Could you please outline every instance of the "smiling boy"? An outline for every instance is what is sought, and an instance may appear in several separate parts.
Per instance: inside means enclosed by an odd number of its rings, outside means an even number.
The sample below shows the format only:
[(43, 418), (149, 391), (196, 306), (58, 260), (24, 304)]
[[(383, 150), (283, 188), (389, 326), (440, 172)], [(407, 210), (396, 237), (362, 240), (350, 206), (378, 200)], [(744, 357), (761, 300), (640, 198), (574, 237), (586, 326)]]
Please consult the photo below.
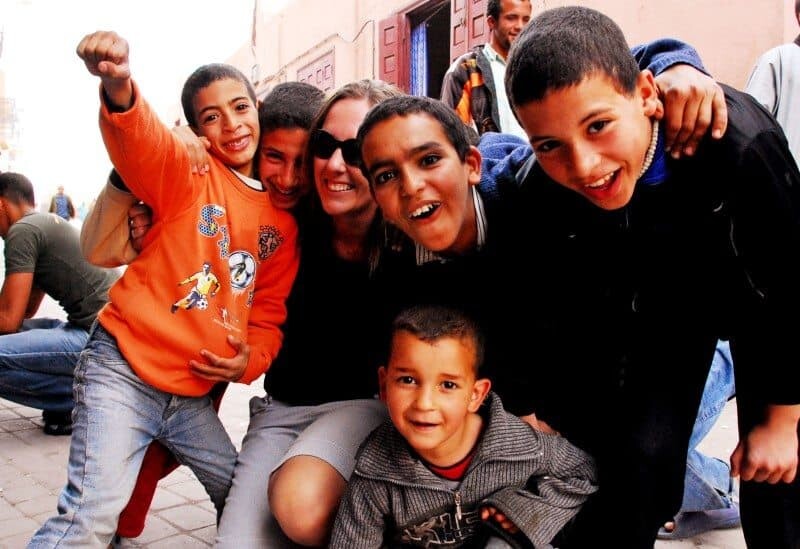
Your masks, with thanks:
[(330, 548), (429, 547), (441, 544), (450, 547), (483, 547), (492, 531), (525, 546), (545, 547), (571, 519), (588, 496), (596, 490), (594, 468), (590, 457), (560, 436), (536, 432), (518, 418), (504, 411), (497, 395), (490, 393), (491, 382), (480, 374), (483, 358), (483, 339), (476, 323), (457, 309), (435, 306), (417, 306), (401, 312), (393, 322), (388, 362), (379, 371), (381, 394), (391, 419), (374, 431), (360, 447), (355, 469), (337, 515)]
[[(285, 302), (297, 270), (296, 225), (289, 214), (270, 207), (260, 183), (252, 179), (253, 159), (260, 136), (253, 88), (239, 71), (228, 65), (205, 65), (194, 72), (183, 86), (182, 103), (188, 123), (208, 140), (212, 159), (207, 177), (191, 173), (188, 153), (151, 110), (130, 77), (127, 42), (114, 32), (101, 31), (85, 36), (76, 49), (90, 73), (100, 77), (102, 88), (101, 128), (112, 162), (133, 192), (151, 205), (158, 223), (148, 238), (148, 246), (110, 291), (111, 303), (101, 312), (76, 369), (74, 425), (68, 470), (68, 482), (59, 499), (59, 515), (49, 519), (31, 540), (29, 547), (107, 546), (115, 531), (118, 517), (132, 491), (146, 447), (157, 439), (195, 472), (220, 513), (230, 486), (236, 452), (207, 395), (216, 381), (252, 381), (265, 371), (282, 344), (280, 326), (286, 317)], [(186, 291), (179, 286), (205, 261), (219, 281), (212, 306), (197, 306), (175, 315), (170, 308)], [(249, 265), (244, 278), (233, 279), (237, 262)]]
[[(434, 101), (419, 101), (410, 97), (396, 98), (376, 107), (376, 113), (365, 121), (360, 130), (365, 169), (372, 184), (372, 189), (385, 217), (409, 237), (427, 249), (443, 255), (463, 255), (473, 250), (479, 241), (473, 195), (473, 187), (480, 182), (481, 157), (476, 147), (470, 145), (463, 124), (457, 117), (447, 115), (442, 103)], [(384, 138), (393, 134), (393, 140)]]
[[(531, 385), (519, 384), (519, 391), (545, 386), (548, 392), (536, 391), (536, 412), (597, 458), (601, 479), (599, 513), (582, 517), (598, 529), (620, 520), (619, 510), (626, 509), (623, 547), (652, 547), (657, 529), (680, 508), (688, 441), (717, 339), (730, 338), (736, 373), (740, 441), (731, 458), (733, 473), (741, 476), (742, 523), (748, 546), (778, 548), (799, 547), (800, 501), (797, 476), (800, 381), (797, 370), (784, 367), (797, 361), (794, 329), (783, 320), (800, 306), (797, 286), (800, 243), (800, 176), (781, 130), (765, 110), (747, 95), (725, 86), (730, 126), (721, 140), (704, 143), (693, 158), (675, 160), (668, 157), (656, 118), (661, 108), (650, 72), (639, 71), (620, 30), (608, 17), (584, 7), (552, 9), (534, 18), (520, 37), (509, 60), (506, 84), (515, 109), (539, 162), (523, 186), (534, 229), (540, 236), (540, 268), (529, 279), (544, 290), (538, 304), (549, 338), (540, 338), (539, 355), (548, 368)], [(595, 530), (588, 526), (586, 544)]]
[[(259, 150), (256, 156), (257, 171), (272, 206), (302, 215), (308, 208), (295, 208), (310, 189), (303, 170), (303, 160), (311, 122), (323, 103), (324, 93), (311, 85), (299, 82), (287, 82), (276, 85), (263, 99), (257, 111), (261, 136)], [(109, 180), (86, 219), (81, 237), (83, 252), (94, 263), (115, 266), (130, 263), (136, 257), (152, 220), (150, 208), (142, 204), (130, 209), (137, 200), (133, 195), (120, 189), (128, 189), (113, 170)], [(129, 503), (120, 516), (117, 532), (120, 537), (138, 537), (144, 529), (146, 516), (156, 489), (156, 483), (179, 465), (171, 453), (157, 442), (149, 447), (142, 464), (141, 471)], [(260, 456), (271, 442), (258, 435), (252, 423), (248, 429), (247, 444), (243, 445), (228, 503), (233, 502), (234, 510), (222, 517), (219, 528), (225, 529), (226, 517), (243, 515), (237, 504), (252, 510), (252, 501), (258, 500), (263, 491), (262, 482), (251, 480), (248, 475), (260, 471)], [(185, 127), (173, 129), (193, 155), (193, 173), (206, 174), (209, 169), (207, 152), (208, 140)], [(264, 381), (265, 386), (274, 389), (273, 377), (284, 369), (270, 367)], [(225, 384), (220, 384), (215, 392), (215, 406), (219, 406)], [(241, 490), (258, 492), (256, 495), (237, 496)], [(251, 452), (259, 458), (248, 461), (246, 456)], [(248, 469), (243, 462), (259, 464)], [(288, 340), (283, 340), (284, 357)], [(278, 354), (274, 366), (283, 360)], [(134, 231), (142, 231), (142, 235), (135, 235)]]

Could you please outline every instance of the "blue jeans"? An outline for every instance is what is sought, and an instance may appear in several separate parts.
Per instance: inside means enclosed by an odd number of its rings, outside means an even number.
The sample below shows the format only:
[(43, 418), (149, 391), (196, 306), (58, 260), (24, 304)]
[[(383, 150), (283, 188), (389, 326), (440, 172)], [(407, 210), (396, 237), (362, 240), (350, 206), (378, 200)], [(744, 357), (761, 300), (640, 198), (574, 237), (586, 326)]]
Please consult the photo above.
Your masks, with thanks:
[(699, 410), (690, 440), (684, 491), (681, 512), (693, 512), (727, 508), (731, 506), (732, 484), (728, 462), (702, 454), (697, 449), (698, 445), (712, 429), (728, 401), (735, 396), (735, 384), (732, 360), (728, 341), (719, 341), (705, 386)]
[(217, 509), (221, 510), (228, 492), (237, 454), (208, 397), (182, 397), (161, 391), (141, 381), (122, 356), (113, 337), (101, 325), (96, 325), (75, 369), (75, 407), (66, 486), (59, 497), (58, 514), (47, 521), (29, 542), (29, 547), (44, 548), (67, 547), (90, 547), (107, 548), (116, 530), (118, 516), (130, 498), (146, 448), (154, 440), (158, 440), (174, 454), (180, 463), (188, 465), (203, 485)]
[(34, 408), (56, 412), (70, 412), (73, 407), (73, 371), (80, 353), (89, 337), (87, 331), (73, 324), (56, 319), (39, 318), (24, 320), (19, 332), (0, 336), (0, 397)]

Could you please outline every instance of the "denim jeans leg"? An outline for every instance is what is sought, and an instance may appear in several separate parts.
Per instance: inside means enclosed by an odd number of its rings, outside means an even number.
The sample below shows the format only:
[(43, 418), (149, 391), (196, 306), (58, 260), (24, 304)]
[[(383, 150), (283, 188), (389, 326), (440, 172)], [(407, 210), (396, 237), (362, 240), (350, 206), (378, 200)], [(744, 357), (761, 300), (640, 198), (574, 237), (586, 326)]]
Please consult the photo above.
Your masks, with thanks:
[(77, 326), (60, 320), (40, 318), (25, 320), (19, 332), (0, 336), (0, 397), (31, 407), (54, 412), (69, 412), (73, 407), (73, 371), (80, 353), (89, 337), (87, 331)]
[(173, 452), (179, 462), (188, 466), (194, 473), (207, 491), (219, 514), (220, 514), (231, 485), (231, 481), (237, 457), (237, 452), (216, 411), (209, 396), (197, 397), (186, 397), (169, 395), (170, 399), (165, 415), (165, 422), (160, 441)]
[(29, 543), (29, 547), (50, 549), (56, 547), (107, 548), (115, 532), (119, 514), (129, 499), (147, 446), (158, 432), (169, 396), (143, 383), (120, 354), (115, 341), (102, 327), (96, 326), (75, 368), (75, 407), (66, 486), (59, 497), (58, 514), (47, 520)]
[(731, 481), (729, 464), (719, 459), (704, 455), (696, 448), (711, 430), (721, 414), (726, 404), (735, 394), (735, 384), (732, 361), (728, 341), (719, 341), (717, 346), (690, 441), (685, 482), (684, 495), (681, 511), (699, 511), (726, 508), (730, 506)]

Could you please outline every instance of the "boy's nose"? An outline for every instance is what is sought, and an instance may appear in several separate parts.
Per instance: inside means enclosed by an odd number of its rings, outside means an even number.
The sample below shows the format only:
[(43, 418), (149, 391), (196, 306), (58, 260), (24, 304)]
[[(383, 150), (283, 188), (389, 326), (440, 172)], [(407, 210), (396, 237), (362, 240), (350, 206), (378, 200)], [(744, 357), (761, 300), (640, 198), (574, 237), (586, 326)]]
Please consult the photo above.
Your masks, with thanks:
[(237, 129), (242, 124), (238, 117), (234, 116), (226, 115), (228, 116), (223, 116), (224, 127), (229, 130)]
[(298, 180), (297, 173), (298, 172), (291, 163), (287, 163), (283, 171), (282, 176), (285, 181), (289, 182), (294, 183)]
[(576, 145), (572, 147), (572, 158), (569, 160), (573, 168), (574, 176), (580, 179), (591, 176), (599, 162), (600, 155), (591, 147)]
[(415, 403), (416, 408), (422, 410), (428, 410), (433, 409), (434, 401), (434, 397), (432, 388), (421, 387), (418, 391), (416, 396)]
[(425, 187), (425, 178), (413, 173), (402, 176), (402, 191), (407, 196), (413, 196)]
[(281, 171), (279, 175), (281, 185), (287, 188), (293, 188), (299, 185), (299, 178), (296, 176), (298, 175), (295, 169), (291, 165), (287, 164)]

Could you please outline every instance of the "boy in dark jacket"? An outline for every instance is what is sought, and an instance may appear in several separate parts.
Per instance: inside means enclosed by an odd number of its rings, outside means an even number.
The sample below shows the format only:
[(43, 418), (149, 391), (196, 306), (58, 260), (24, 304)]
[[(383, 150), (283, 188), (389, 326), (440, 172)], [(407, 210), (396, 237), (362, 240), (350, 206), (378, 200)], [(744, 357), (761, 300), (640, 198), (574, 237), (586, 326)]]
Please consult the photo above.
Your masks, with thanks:
[(521, 187), (539, 270), (525, 277), (539, 292), (533, 299), (537, 360), (547, 367), (535, 369), (535, 382), (527, 385), (517, 378), (517, 391), (532, 400), (536, 413), (597, 459), (601, 486), (595, 512), (578, 518), (596, 523), (589, 533), (621, 521), (623, 547), (652, 547), (657, 530), (680, 507), (688, 441), (717, 339), (730, 338), (736, 372), (740, 441), (731, 458), (733, 474), (740, 474), (743, 529), (749, 547), (779, 548), (800, 547), (800, 503), (796, 473), (798, 457), (797, 425), (800, 414), (800, 373), (784, 365), (796, 363), (794, 325), (784, 321), (800, 308), (798, 253), (800, 249), (800, 176), (781, 130), (765, 110), (747, 95), (725, 86), (729, 115), (728, 132), (718, 141), (703, 143), (693, 158), (669, 159), (657, 121), (661, 108), (650, 71), (639, 71), (619, 28), (609, 18), (591, 9), (571, 7), (550, 10), (533, 19), (519, 38), (509, 60), (506, 81), (510, 99), (539, 161)]

